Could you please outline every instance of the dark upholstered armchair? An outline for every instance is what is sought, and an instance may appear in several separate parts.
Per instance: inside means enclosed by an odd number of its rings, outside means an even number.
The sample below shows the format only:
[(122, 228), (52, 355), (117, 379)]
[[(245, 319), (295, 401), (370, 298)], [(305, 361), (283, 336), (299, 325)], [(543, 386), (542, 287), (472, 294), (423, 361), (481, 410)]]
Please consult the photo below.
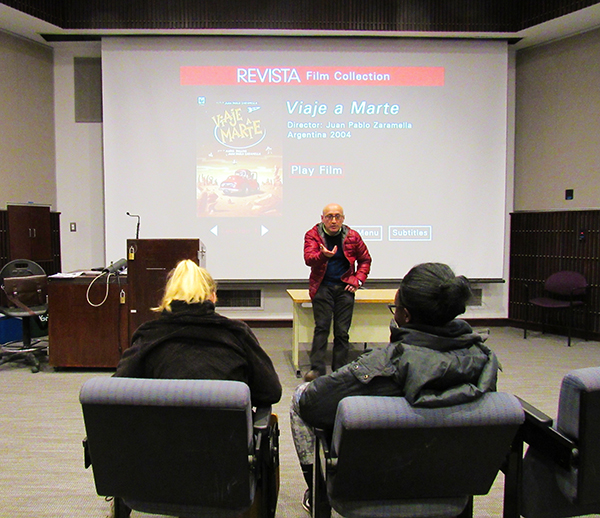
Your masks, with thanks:
[[(529, 285), (525, 284), (527, 304), (524, 331), (524, 337), (526, 340), (529, 321), (529, 304), (541, 308), (542, 312), (542, 333), (547, 322), (548, 314), (551, 312), (555, 313), (560, 312), (567, 313), (568, 346), (570, 346), (573, 326), (574, 313), (574, 309), (578, 307), (583, 307), (584, 309), (587, 302), (588, 288), (588, 284), (584, 276), (577, 272), (565, 270), (554, 273), (545, 281), (544, 285), (545, 295), (532, 297), (532, 293), (530, 293)], [(587, 313), (584, 317), (585, 332), (587, 337)]]
[[(514, 515), (529, 518), (552, 518), (578, 516), (600, 513), (600, 367), (592, 367), (571, 371), (563, 378), (560, 391), (557, 417), (555, 421), (524, 401), (526, 419), (520, 434), (521, 440), (529, 445), (521, 467), (514, 475), (514, 481), (520, 485), (517, 495), (519, 512)], [(508, 479), (508, 486), (513, 483)]]
[(128, 516), (131, 509), (147, 513), (191, 517), (225, 518), (238, 515), (256, 504), (261, 518), (274, 518), (278, 489), (278, 429), (275, 416), (267, 408), (253, 414), (248, 386), (242, 382), (207, 380), (168, 380), (98, 377), (88, 380), (81, 389), (80, 395), (87, 436), (85, 443), (87, 463), (92, 465), (97, 494), (115, 497), (115, 516)]
[(338, 406), (332, 439), (318, 431), (314, 476), (313, 512), (316, 518), (330, 516), (332, 507), (342, 516), (350, 518), (383, 517), (467, 517), (473, 514), (473, 495), (487, 494), (510, 451), (512, 441), (524, 419), (523, 410), (517, 398), (506, 393), (489, 393), (474, 402), (445, 408), (416, 408), (400, 397), (355, 396), (343, 399)]

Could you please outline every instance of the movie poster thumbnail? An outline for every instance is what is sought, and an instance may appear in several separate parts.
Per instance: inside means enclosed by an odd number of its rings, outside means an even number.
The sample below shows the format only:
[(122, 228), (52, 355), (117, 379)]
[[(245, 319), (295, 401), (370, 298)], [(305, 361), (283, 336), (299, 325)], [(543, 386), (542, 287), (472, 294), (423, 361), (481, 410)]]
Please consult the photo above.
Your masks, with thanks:
[(197, 195), (197, 217), (228, 217), (281, 216), (283, 199), (282, 146), (277, 133), (278, 122), (274, 114), (259, 101), (219, 100), (211, 103), (209, 99), (199, 98), (198, 102), (201, 107), (198, 124), (198, 146), (196, 175)]

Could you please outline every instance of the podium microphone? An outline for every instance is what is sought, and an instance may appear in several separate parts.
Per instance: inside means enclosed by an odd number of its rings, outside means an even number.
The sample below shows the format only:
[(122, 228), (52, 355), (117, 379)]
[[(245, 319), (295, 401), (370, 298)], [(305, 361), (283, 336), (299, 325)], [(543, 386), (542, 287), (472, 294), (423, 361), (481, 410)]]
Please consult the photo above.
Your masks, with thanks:
[(136, 239), (139, 239), (140, 221), (141, 219), (139, 215), (131, 214), (130, 212), (126, 212), (126, 213), (128, 216), (137, 218), (136, 235)]

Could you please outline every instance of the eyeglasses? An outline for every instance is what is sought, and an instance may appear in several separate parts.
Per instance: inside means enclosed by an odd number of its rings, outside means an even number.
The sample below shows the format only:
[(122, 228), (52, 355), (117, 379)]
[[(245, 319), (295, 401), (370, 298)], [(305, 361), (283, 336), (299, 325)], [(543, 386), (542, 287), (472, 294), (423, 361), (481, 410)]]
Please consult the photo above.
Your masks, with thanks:
[(323, 217), (328, 220), (334, 220), (334, 219), (338, 220), (342, 220), (344, 219), (344, 215), (340, 214), (326, 214), (328, 215), (324, 215)]
[(394, 316), (396, 311), (396, 306), (393, 304), (388, 304), (387, 306), (390, 311)]

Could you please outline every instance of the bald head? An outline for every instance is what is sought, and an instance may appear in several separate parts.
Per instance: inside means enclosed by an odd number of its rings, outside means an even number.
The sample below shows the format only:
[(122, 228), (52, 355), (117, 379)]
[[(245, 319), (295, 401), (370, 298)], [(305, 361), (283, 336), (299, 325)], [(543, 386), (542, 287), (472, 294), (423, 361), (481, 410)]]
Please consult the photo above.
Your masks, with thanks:
[(333, 203), (326, 205), (323, 209), (322, 215), (324, 216), (328, 214), (339, 214), (344, 215), (344, 211), (342, 206), (338, 204), (334, 203)]
[(325, 206), (322, 213), (321, 220), (324, 226), (327, 233), (331, 235), (335, 235), (341, 230), (345, 217), (343, 208), (338, 204), (332, 203)]

